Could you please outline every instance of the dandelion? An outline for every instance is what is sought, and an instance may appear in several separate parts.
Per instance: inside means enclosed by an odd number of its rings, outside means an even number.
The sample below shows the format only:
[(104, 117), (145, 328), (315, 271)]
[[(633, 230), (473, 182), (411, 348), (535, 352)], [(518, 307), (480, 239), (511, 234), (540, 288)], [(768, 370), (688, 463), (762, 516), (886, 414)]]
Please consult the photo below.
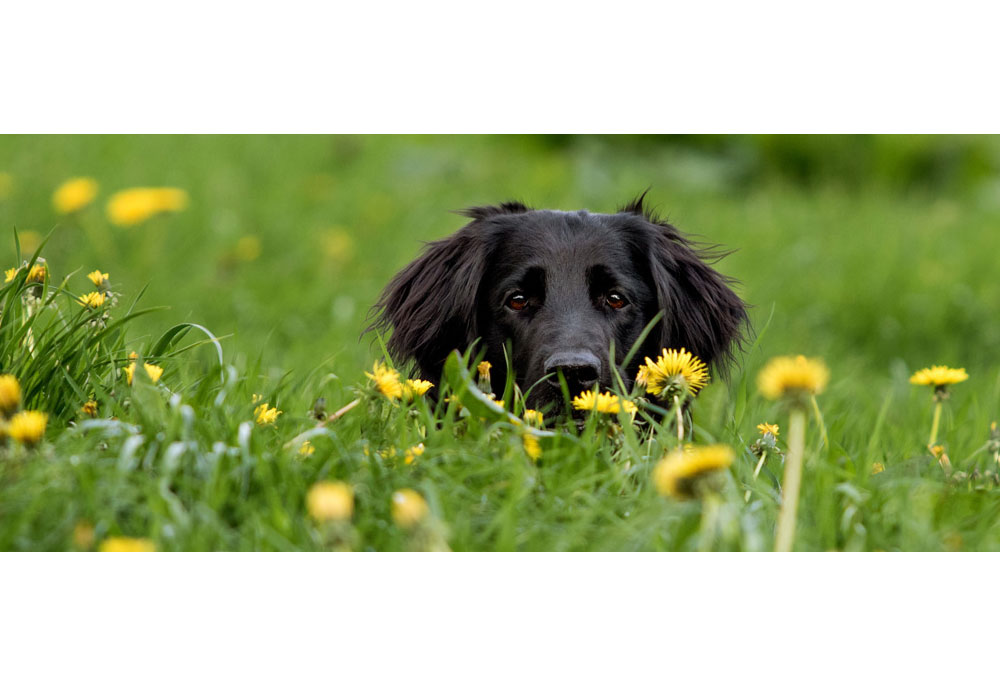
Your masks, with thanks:
[(776, 438), (779, 436), (779, 429), (778, 425), (766, 423), (762, 423), (756, 426), (762, 437), (770, 434)]
[(95, 309), (103, 306), (106, 300), (106, 293), (94, 291), (86, 294), (78, 298), (78, 302), (83, 306), (88, 308)]
[(86, 401), (80, 409), (81, 413), (93, 418), (97, 416), (98, 409), (98, 405), (96, 400), (91, 399)]
[(687, 445), (682, 448), (675, 449), (665, 456), (655, 467), (653, 473), (653, 481), (659, 493), (681, 500), (699, 496), (704, 486), (702, 480), (730, 466), (734, 459), (734, 452), (728, 445), (697, 446)]
[(41, 439), (45, 433), (48, 417), (47, 413), (34, 410), (18, 412), (11, 418), (7, 428), (8, 436), (29, 447), (35, 446)]
[(36, 262), (29, 270), (26, 279), (26, 283), (43, 283), (48, 273), (46, 265), (41, 257)]
[(403, 395), (403, 387), (400, 381), (398, 372), (392, 368), (385, 365), (379, 362), (374, 362), (372, 373), (366, 372), (367, 377), (375, 382), (375, 386), (382, 395), (391, 400), (400, 399)]
[(525, 452), (533, 461), (537, 461), (542, 456), (542, 451), (540, 443), (537, 437), (533, 433), (527, 432), (523, 435), (522, 440), (523, 448)]
[(102, 289), (106, 291), (110, 289), (109, 278), (109, 273), (103, 273), (99, 270), (95, 270), (88, 274), (87, 273), (87, 278), (93, 283), (95, 287)]
[(315, 453), (315, 447), (307, 440), (303, 442), (298, 451), (299, 455), (308, 457)]
[(109, 537), (100, 543), (99, 552), (156, 552), (155, 542), (147, 538), (117, 537)]
[(86, 177), (71, 178), (58, 187), (55, 191), (52, 198), (53, 205), (56, 211), (61, 214), (68, 214), (76, 212), (90, 204), (96, 196), (98, 191), (98, 184), (94, 179)]
[(132, 385), (134, 372), (136, 367), (136, 363), (132, 361), (129, 365), (123, 368), (127, 381), (127, 385)]
[(968, 380), (968, 375), (964, 368), (951, 368), (941, 365), (937, 365), (919, 370), (910, 377), (910, 384), (933, 386), (935, 407), (933, 416), (928, 448), (932, 448), (936, 444), (943, 404), (950, 396), (948, 386)]
[(407, 379), (402, 386), (402, 399), (410, 401), (418, 397), (425, 395), (434, 385), (429, 381), (418, 379)]
[(0, 414), (7, 418), (20, 406), (21, 400), (21, 388), (19, 382), (14, 375), (8, 374), (4, 374), (0, 376)]
[(477, 365), (477, 374), (478, 376), (477, 385), (480, 390), (487, 394), (492, 392), (491, 376), (490, 372), (492, 365), (490, 362), (484, 360)]
[(95, 530), (93, 525), (89, 522), (85, 520), (81, 520), (75, 524), (72, 535), (73, 544), (76, 549), (83, 551), (90, 550), (93, 545), (95, 537)]
[(421, 522), (427, 517), (429, 510), (427, 503), (419, 493), (409, 488), (403, 488), (393, 493), (391, 503), (391, 512), (393, 520), (401, 527), (409, 529)]
[(143, 366), (147, 374), (153, 383), (158, 382), (163, 373), (163, 368), (151, 363), (144, 363)]
[(336, 481), (321, 481), (313, 485), (307, 493), (306, 500), (307, 511), (312, 518), (318, 522), (343, 521), (351, 519), (354, 509), (354, 497), (352, 487), (344, 482)]
[(22, 268), (16, 267), (5, 270), (5, 283), (8, 283), (12, 281), (20, 270)]
[(112, 223), (125, 227), (137, 225), (159, 214), (167, 212), (175, 212), (185, 209), (188, 203), (188, 197), (185, 191), (175, 188), (133, 188), (117, 192), (109, 200), (107, 206), (107, 214)]
[(680, 350), (664, 348), (654, 363), (648, 356), (644, 365), (640, 365), (636, 381), (646, 387), (647, 393), (666, 399), (690, 394), (695, 395), (710, 381), (707, 367), (698, 357), (682, 348)]
[(255, 408), (254, 413), (255, 422), (259, 425), (266, 425), (275, 423), (279, 415), (284, 412), (272, 407), (270, 407), (268, 403), (263, 403)]
[(929, 449), (933, 457), (937, 459), (942, 468), (948, 471), (951, 467), (950, 460), (943, 445), (929, 445)]
[(406, 449), (404, 456), (404, 464), (409, 465), (413, 464), (415, 462), (416, 458), (424, 454), (425, 448), (423, 442)]
[(586, 390), (572, 400), (573, 409), (582, 410), (588, 410), (604, 414), (617, 414), (624, 410), (634, 416), (638, 407), (631, 401), (619, 397), (609, 392), (597, 393), (591, 390)]
[(884, 464), (880, 462), (875, 462), (872, 464), (871, 473), (869, 474), (874, 475), (879, 474), (885, 470)]
[(525, 409), (523, 419), (530, 425), (539, 428), (543, 427), (545, 422), (543, 413), (540, 411), (532, 409)]
[(806, 418), (804, 407), (807, 397), (811, 402), (819, 422), (825, 446), (827, 442), (825, 427), (814, 396), (824, 390), (829, 381), (829, 371), (823, 361), (799, 355), (794, 357), (787, 356), (772, 358), (758, 375), (758, 389), (768, 399), (783, 399), (790, 403), (788, 451), (782, 484), (782, 499), (779, 516), (775, 544), (775, 551), (791, 551), (796, 527), (796, 518), (803, 464)]

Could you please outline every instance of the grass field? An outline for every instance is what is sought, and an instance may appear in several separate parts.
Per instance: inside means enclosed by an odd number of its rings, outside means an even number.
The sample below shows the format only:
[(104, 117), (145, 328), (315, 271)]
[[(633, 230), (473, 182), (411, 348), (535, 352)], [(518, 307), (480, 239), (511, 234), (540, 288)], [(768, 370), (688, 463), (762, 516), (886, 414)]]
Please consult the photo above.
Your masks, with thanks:
[[(781, 498), (781, 459), (770, 456), (755, 480), (757, 424), (779, 423), (783, 450), (788, 410), (757, 393), (756, 374), (773, 355), (803, 354), (826, 361), (831, 383), (817, 399), (823, 422), (810, 410), (795, 550), (1000, 550), (1000, 486), (990, 423), (1000, 419), (1000, 238), (1000, 146), (993, 138), (756, 138), (656, 139), (645, 137), (0, 137), (0, 253), (4, 268), (17, 266), (15, 228), (26, 261), (40, 244), (49, 274), (44, 286), (27, 283), (24, 269), (0, 291), (0, 371), (18, 377), (25, 407), (49, 413), (45, 438), (33, 449), (11, 440), (0, 451), (0, 550), (95, 549), (112, 537), (146, 538), (159, 550), (441, 549), (464, 550), (771, 550)], [(539, 461), (526, 456), (523, 427), (468, 400), (470, 419), (424, 401), (393, 403), (375, 393), (365, 373), (382, 354), (378, 341), (361, 337), (368, 310), (389, 278), (417, 254), (422, 242), (449, 234), (463, 224), (450, 210), (515, 198), (534, 206), (609, 212), (648, 186), (653, 205), (682, 230), (735, 250), (718, 265), (751, 305), (756, 336), (728, 381), (713, 382), (694, 402), (696, 444), (727, 443), (737, 454), (720, 485), (720, 499), (676, 501), (656, 493), (650, 473), (676, 439), (667, 428), (647, 440), (628, 422), (611, 438), (596, 417), (579, 434), (565, 426), (542, 438)], [(115, 191), (149, 185), (184, 189), (188, 204), (132, 227), (115, 226), (104, 211)], [(944, 470), (926, 448), (934, 409), (931, 390), (908, 383), (914, 370), (936, 364), (964, 367), (969, 375), (944, 404), (939, 437), (953, 467)], [(345, 482), (354, 496), (351, 517), (321, 524), (307, 512), (307, 492), (318, 481)], [(100, 184), (95, 201), (72, 215), (55, 212), (51, 194), (63, 181), (90, 176)], [(321, 396), (329, 413), (360, 397), (361, 405), (310, 436), (311, 455), (294, 438), (317, 424), (310, 413)], [(96, 268), (108, 273), (117, 302), (86, 309), (73, 299), (95, 289), (85, 275)], [(254, 409), (264, 402), (283, 411), (273, 423), (257, 424)], [(131, 386), (122, 372), (134, 350), (140, 358)], [(393, 510), (393, 494), (405, 488), (420, 494)], [(146, 361), (164, 369), (156, 384), (141, 369)], [(218, 350), (201, 328), (171, 329), (192, 322), (221, 338)], [(93, 397), (96, 418), (79, 411)], [(407, 462), (406, 451), (422, 443), (423, 451)], [(101, 325), (87, 323), (104, 311), (111, 316)]]

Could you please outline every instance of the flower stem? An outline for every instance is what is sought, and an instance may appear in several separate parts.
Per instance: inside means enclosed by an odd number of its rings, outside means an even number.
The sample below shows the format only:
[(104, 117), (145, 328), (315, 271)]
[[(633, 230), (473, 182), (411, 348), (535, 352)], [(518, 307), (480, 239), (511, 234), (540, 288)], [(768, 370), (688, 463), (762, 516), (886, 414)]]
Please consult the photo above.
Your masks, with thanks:
[(683, 416), (682, 407), (678, 396), (674, 396), (674, 404), (676, 412), (678, 443), (683, 442), (684, 437)]
[(699, 551), (710, 551), (713, 544), (720, 506), (720, 499), (713, 492), (704, 496), (702, 507), (702, 517), (699, 541)]
[(775, 552), (791, 552), (795, 534), (797, 506), (799, 495), (802, 471), (805, 436), (805, 413), (801, 407), (795, 407), (790, 414), (789, 425), (788, 453), (786, 458), (784, 476), (782, 484), (782, 502), (779, 514), (775, 545)]
[(942, 401), (935, 399), (935, 406), (929, 442), (928, 446), (931, 447), (935, 445), (937, 438), (940, 422), (942, 407)]
[(756, 480), (768, 454), (767, 455), (767, 451), (763, 451), (761, 457), (758, 462), (755, 468), (753, 475), (754, 480)]

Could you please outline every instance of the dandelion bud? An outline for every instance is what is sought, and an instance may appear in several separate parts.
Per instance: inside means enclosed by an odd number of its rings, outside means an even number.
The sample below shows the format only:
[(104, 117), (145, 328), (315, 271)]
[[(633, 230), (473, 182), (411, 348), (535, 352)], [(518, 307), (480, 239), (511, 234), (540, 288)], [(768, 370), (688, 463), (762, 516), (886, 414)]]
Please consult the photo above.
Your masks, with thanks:
[(3, 416), (8, 417), (19, 407), (21, 400), (21, 388), (17, 379), (12, 375), (8, 374), (0, 375), (0, 412)]

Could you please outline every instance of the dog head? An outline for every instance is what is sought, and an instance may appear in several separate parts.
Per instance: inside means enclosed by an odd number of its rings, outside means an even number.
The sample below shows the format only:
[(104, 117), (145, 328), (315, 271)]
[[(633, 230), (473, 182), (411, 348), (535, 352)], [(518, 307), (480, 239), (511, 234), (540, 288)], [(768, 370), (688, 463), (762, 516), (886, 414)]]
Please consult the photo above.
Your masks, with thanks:
[[(629, 384), (646, 355), (653, 357), (663, 348), (687, 348), (717, 370), (724, 369), (742, 337), (747, 307), (701, 253), (677, 229), (644, 210), (642, 196), (614, 214), (533, 210), (515, 202), (464, 211), (472, 221), (452, 236), (429, 244), (422, 255), (393, 278), (376, 305), (377, 319), (373, 327), (392, 330), (387, 347), (397, 362), (415, 361), (421, 376), (438, 384), (444, 361), (452, 350), (464, 351), (478, 339), (493, 367), (494, 392), (501, 394), (506, 381), (505, 345), (508, 349), (515, 379), (531, 407), (546, 408), (562, 405), (559, 371), (573, 394), (596, 385), (612, 388), (613, 366)], [(663, 316), (625, 370), (623, 359), (658, 312)]]

